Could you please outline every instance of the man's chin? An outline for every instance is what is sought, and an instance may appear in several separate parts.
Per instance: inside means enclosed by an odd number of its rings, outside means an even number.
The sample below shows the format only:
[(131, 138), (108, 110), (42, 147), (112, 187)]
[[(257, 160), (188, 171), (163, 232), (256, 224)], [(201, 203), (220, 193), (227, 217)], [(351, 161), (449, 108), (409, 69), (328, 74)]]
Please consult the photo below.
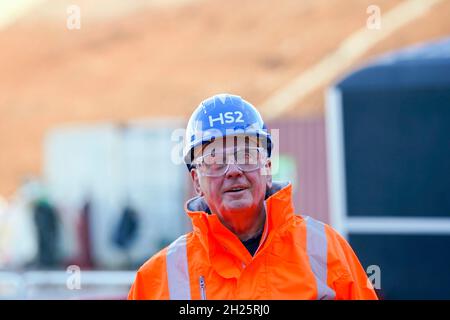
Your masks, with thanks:
[(243, 210), (250, 209), (252, 206), (252, 202), (247, 199), (236, 199), (234, 200), (230, 200), (225, 203), (224, 206), (227, 210), (227, 211), (234, 212), (238, 212)]

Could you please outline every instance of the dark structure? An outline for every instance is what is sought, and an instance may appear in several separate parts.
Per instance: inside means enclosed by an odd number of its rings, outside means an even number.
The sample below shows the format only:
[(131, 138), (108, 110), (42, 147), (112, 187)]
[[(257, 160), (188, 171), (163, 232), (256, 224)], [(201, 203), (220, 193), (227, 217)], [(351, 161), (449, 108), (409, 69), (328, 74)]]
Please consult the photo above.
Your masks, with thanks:
[(406, 49), (383, 57), (347, 76), (336, 84), (329, 92), (327, 106), (327, 135), (330, 176), (331, 223), (347, 237), (366, 268), (372, 264), (379, 267), (381, 277), (379, 294), (386, 299), (450, 299), (450, 167), (450, 38)]

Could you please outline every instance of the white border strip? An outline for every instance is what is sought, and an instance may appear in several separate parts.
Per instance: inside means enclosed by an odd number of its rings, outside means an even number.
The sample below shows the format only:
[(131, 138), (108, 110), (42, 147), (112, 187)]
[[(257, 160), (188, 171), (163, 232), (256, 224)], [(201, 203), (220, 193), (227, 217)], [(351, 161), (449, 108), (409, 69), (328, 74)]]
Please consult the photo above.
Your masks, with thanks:
[(353, 218), (348, 218), (347, 223), (348, 232), (362, 234), (373, 234), (377, 233), (386, 234), (441, 234), (450, 235), (450, 218), (417, 218), (407, 217), (403, 218), (383, 217), (376, 218), (364, 217), (359, 218), (351, 217)]
[(346, 201), (345, 159), (344, 150), (343, 128), (342, 107), (342, 92), (334, 86), (328, 90), (326, 98), (326, 120), (327, 154), (329, 201), (329, 213), (331, 226), (337, 230), (343, 237), (347, 238), (346, 219), (347, 212)]

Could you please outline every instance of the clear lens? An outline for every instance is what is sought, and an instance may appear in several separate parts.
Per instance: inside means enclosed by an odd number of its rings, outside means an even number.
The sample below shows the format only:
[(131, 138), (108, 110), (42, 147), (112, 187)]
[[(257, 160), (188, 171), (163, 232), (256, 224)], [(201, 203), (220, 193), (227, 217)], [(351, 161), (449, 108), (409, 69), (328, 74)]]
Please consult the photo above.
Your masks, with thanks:
[(263, 148), (249, 147), (247, 148), (237, 149), (226, 152), (216, 152), (214, 151), (197, 159), (194, 163), (202, 175), (215, 177), (224, 175), (227, 171), (229, 167), (229, 164), (235, 163), (242, 172), (249, 172), (258, 169), (265, 158), (264, 150)]

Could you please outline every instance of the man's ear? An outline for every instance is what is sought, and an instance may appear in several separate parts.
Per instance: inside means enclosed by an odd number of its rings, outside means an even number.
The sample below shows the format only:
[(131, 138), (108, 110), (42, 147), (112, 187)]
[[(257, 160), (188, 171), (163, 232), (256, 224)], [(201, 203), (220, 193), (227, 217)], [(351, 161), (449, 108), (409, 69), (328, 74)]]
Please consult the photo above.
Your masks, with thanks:
[(264, 171), (266, 179), (266, 183), (267, 189), (270, 189), (272, 186), (272, 180), (271, 165), (271, 161), (272, 160), (268, 159), (264, 167)]
[(194, 189), (197, 195), (202, 196), (204, 195), (203, 191), (201, 189), (198, 173), (196, 169), (192, 169), (190, 172), (191, 177), (193, 182)]

